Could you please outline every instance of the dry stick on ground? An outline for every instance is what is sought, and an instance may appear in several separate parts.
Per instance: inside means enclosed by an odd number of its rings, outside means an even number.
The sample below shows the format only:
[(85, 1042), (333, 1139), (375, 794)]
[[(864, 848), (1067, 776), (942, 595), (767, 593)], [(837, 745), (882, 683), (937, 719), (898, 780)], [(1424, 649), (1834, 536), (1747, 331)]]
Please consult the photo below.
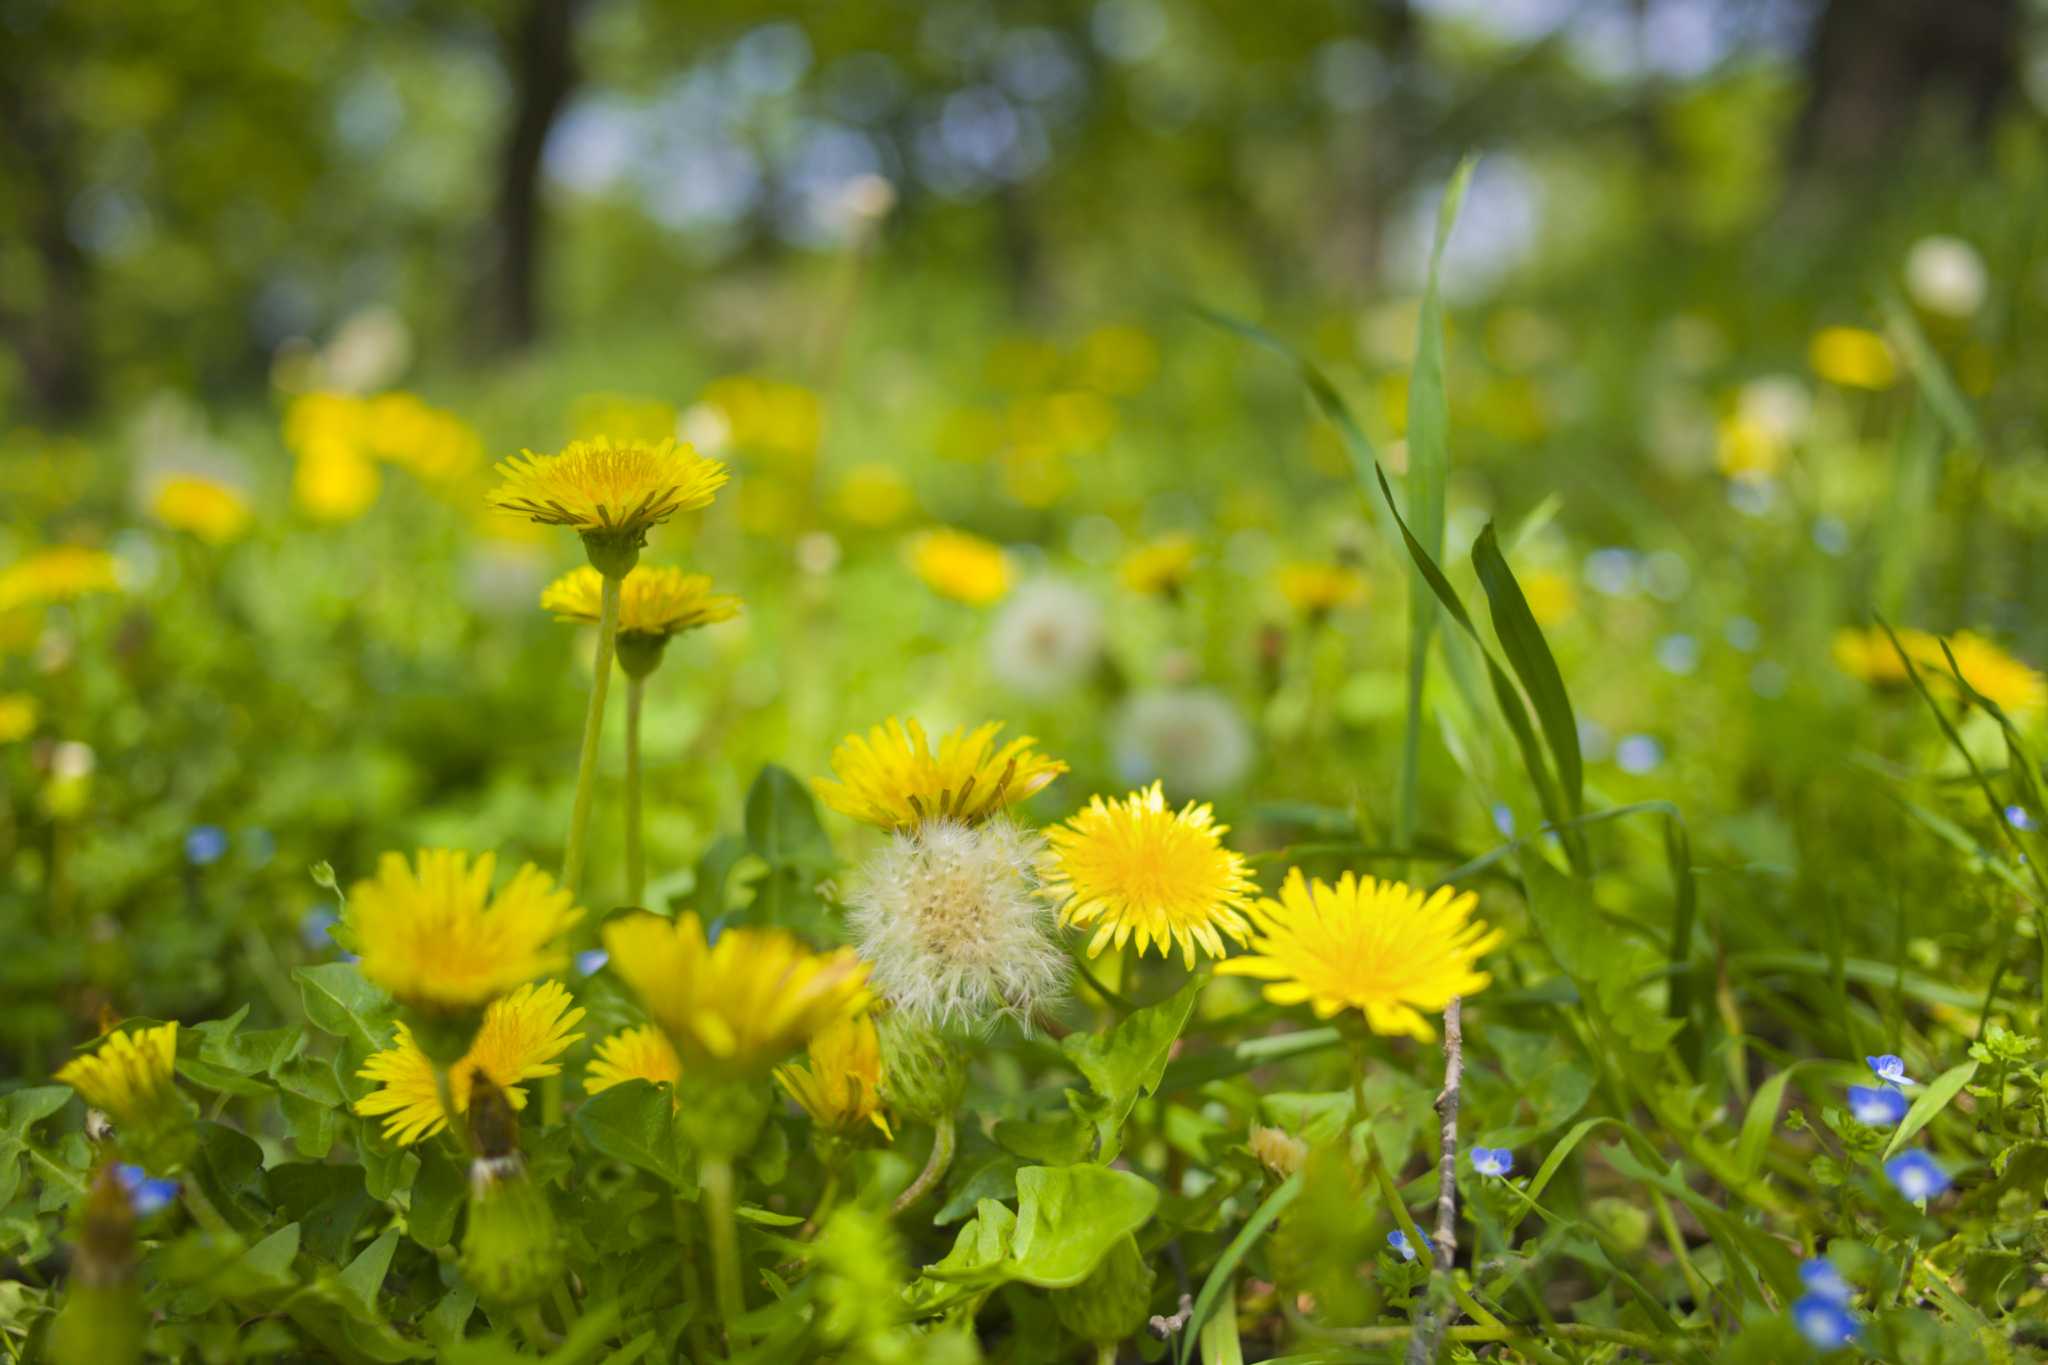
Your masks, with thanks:
[(1436, 1102), (1441, 1121), (1440, 1178), (1434, 1253), (1434, 1270), (1422, 1317), (1409, 1339), (1407, 1365), (1427, 1365), (1435, 1360), (1442, 1332), (1456, 1312), (1449, 1290), (1456, 1252), (1456, 1188), (1457, 1130), (1462, 1072), (1461, 1000), (1455, 997), (1448, 1002), (1444, 1015), (1445, 1085)]

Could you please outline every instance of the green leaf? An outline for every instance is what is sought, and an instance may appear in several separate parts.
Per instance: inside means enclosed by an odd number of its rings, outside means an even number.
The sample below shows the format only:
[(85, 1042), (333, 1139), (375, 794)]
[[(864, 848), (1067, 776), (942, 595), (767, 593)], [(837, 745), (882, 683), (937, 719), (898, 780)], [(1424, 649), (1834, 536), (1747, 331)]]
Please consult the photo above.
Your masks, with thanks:
[(1536, 712), (1562, 786), (1566, 809), (1576, 817), (1583, 807), (1583, 768), (1577, 724), (1562, 676), (1533, 613), (1499, 547), (1494, 526), (1490, 521), (1478, 536), (1472, 551), (1472, 560), (1489, 603), (1491, 618), (1501, 647)]
[(1668, 1171), (1668, 1165), (1650, 1141), (1633, 1127), (1611, 1116), (1600, 1116), (1583, 1120), (1572, 1128), (1550, 1151), (1525, 1191), (1527, 1199), (1532, 1203), (1538, 1200), (1550, 1181), (1575, 1149), (1589, 1135), (1604, 1128), (1612, 1128), (1623, 1138), (1647, 1167), (1660, 1173)]
[[(282, 1292), (292, 1287), (296, 1281), (291, 1269), (299, 1250), (301, 1229), (297, 1223), (289, 1223), (252, 1246), (240, 1257), (232, 1269), (237, 1280), (246, 1275), (249, 1279), (248, 1289)], [(247, 1292), (238, 1285), (236, 1292)]]
[(33, 1125), (63, 1109), (75, 1093), (69, 1086), (58, 1084), (17, 1089), (0, 1098), (0, 1134), (25, 1139)]
[(463, 1167), (436, 1145), (422, 1152), (420, 1168), (413, 1181), (407, 1218), (407, 1229), (412, 1238), (430, 1250), (450, 1245), (463, 1204), (467, 1182)]
[(589, 1145), (602, 1154), (658, 1177), (687, 1198), (694, 1198), (698, 1189), (694, 1162), (687, 1161), (674, 1123), (674, 1107), (669, 1088), (640, 1079), (609, 1087), (583, 1102), (574, 1113), (575, 1127)]
[(392, 1034), (390, 999), (366, 980), (352, 963), (330, 963), (296, 968), (291, 975), (300, 988), (302, 1002), (309, 1020), (323, 1032), (352, 1041), (373, 1052), (384, 1047)]
[(261, 1147), (240, 1131), (217, 1123), (201, 1122), (195, 1125), (199, 1136), (197, 1152), (189, 1171), (218, 1211), (238, 1231), (250, 1235), (270, 1222)]
[(302, 1229), (304, 1251), (337, 1266), (352, 1246), (364, 1222), (378, 1206), (368, 1197), (360, 1167), (303, 1162), (280, 1164), (265, 1172), (265, 1185), (282, 1215), (296, 1221)]
[(338, 1276), (337, 1283), (346, 1291), (373, 1317), (378, 1316), (378, 1306), (381, 1290), (399, 1241), (399, 1231), (395, 1227), (387, 1229), (368, 1247), (358, 1254)]
[(1819, 1059), (1810, 1059), (1794, 1063), (1769, 1078), (1753, 1095), (1738, 1136), (1735, 1152), (1736, 1167), (1745, 1178), (1754, 1177), (1760, 1169), (1788, 1085), (1799, 1072), (1819, 1068), (1836, 1067), (1841, 1064)]
[(1062, 1049), (1104, 1104), (1087, 1115), (1095, 1122), (1099, 1144), (1098, 1160), (1106, 1164), (1118, 1154), (1121, 1128), (1139, 1097), (1152, 1095), (1159, 1087), (1175, 1040), (1179, 1037), (1207, 978), (1196, 974), (1165, 1000), (1133, 1012), (1105, 1035), (1075, 1032), (1062, 1041)]
[(714, 839), (697, 862), (695, 883), (689, 906), (707, 923), (725, 914), (728, 910), (727, 887), (734, 868), (750, 852), (747, 840), (740, 835), (726, 834)]
[(1067, 1288), (1079, 1283), (1092, 1273), (1114, 1243), (1139, 1229), (1157, 1209), (1160, 1190), (1142, 1175), (1100, 1166), (1077, 1165), (1062, 1167), (1028, 1166), (1017, 1173), (1019, 1204), (1011, 1252), (1010, 1277), (1043, 1288)]
[(1280, 1213), (1300, 1196), (1304, 1183), (1303, 1174), (1297, 1172), (1286, 1179), (1263, 1200), (1217, 1259), (1197, 1296), (1187, 1325), (1180, 1334), (1180, 1360), (1184, 1365), (1191, 1357), (1200, 1333), (1214, 1311), (1217, 1302), (1249, 1250), (1277, 1219)]
[[(1571, 1042), (1556, 1034), (1519, 1030), (1496, 1024), (1487, 1026), (1483, 1039), (1497, 1057), (1514, 1098), (1533, 1112), (1530, 1124), (1522, 1130), (1532, 1139), (1569, 1121), (1584, 1105), (1594, 1089), (1595, 1077)], [(1497, 1139), (1493, 1145), (1504, 1145)]]
[(240, 1098), (262, 1098), (273, 1093), (270, 1086), (229, 1069), (193, 1058), (178, 1058), (174, 1063), (177, 1074), (203, 1089)]
[(777, 765), (767, 763), (761, 770), (746, 797), (744, 825), (751, 850), (774, 868), (802, 867), (813, 868), (828, 865), (834, 860), (831, 845), (820, 820), (814, 798), (808, 788), (791, 773)]
[(1590, 889), (1581, 881), (1570, 879), (1533, 854), (1520, 859), (1530, 916), (1546, 948), (1579, 989), (1582, 1001), (1595, 1005), (1607, 1016), (1616, 1034), (1635, 1050), (1654, 1053), (1665, 1049), (1682, 1024), (1654, 1010), (1642, 997), (1637, 984), (1661, 972), (1662, 957), (1647, 945), (1616, 932), (1614, 925), (1593, 910)]
[(1978, 1071), (1979, 1062), (1969, 1061), (1947, 1070), (1929, 1084), (1914, 1101), (1883, 1151), (1882, 1158), (1887, 1160), (1896, 1154), (1960, 1093)]

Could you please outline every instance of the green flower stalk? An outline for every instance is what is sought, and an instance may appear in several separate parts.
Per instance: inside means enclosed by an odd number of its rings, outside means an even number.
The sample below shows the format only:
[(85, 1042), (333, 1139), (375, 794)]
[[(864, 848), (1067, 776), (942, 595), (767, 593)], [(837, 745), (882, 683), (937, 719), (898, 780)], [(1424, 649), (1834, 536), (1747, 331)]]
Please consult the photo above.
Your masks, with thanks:
[(587, 849), (587, 835), (594, 790), (596, 764), (617, 632), (622, 578), (607, 574), (603, 577), (597, 648), (581, 747), (563, 868), (563, 885), (574, 892), (579, 886)]
[(475, 1154), (471, 1164), (469, 1216), (459, 1262), (465, 1279), (485, 1304), (497, 1310), (520, 1310), (537, 1302), (559, 1283), (564, 1272), (564, 1254), (561, 1234), (544, 1190), (530, 1177), (518, 1148), (518, 1120), (505, 1093), (480, 1073), (473, 1081), (469, 1119), (469, 1145)]
[(640, 568), (627, 559), (625, 571), (614, 575), (606, 566), (616, 562), (592, 549), (592, 566), (571, 572), (548, 586), (540, 605), (564, 622), (596, 623), (599, 633), (597, 668), (579, 772), (566, 879), (572, 882), (582, 864), (603, 699), (610, 662), (614, 659), (627, 678), (625, 827), (628, 903), (638, 905), (644, 897), (645, 876), (641, 725), (645, 681), (660, 665), (667, 643), (682, 631), (733, 617), (740, 606), (737, 598), (711, 592), (711, 579), (669, 568)]
[(132, 1365), (142, 1359), (144, 1320), (139, 1291), (135, 1281), (135, 1213), (129, 1195), (109, 1162), (96, 1170), (80, 1211), (77, 1242), (65, 1300), (47, 1342), (48, 1358), (55, 1365)]

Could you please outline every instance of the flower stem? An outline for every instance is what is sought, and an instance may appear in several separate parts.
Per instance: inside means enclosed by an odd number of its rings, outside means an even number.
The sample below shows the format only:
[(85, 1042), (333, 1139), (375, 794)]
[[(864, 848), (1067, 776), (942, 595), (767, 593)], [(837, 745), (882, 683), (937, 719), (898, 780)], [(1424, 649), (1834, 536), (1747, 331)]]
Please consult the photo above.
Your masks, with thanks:
[(626, 684), (625, 744), (626, 748), (625, 785), (625, 851), (627, 878), (627, 905), (638, 906), (642, 904), (646, 880), (643, 841), (642, 775), (641, 754), (641, 718), (645, 679), (629, 675)]
[(892, 1205), (891, 1214), (900, 1214), (918, 1202), (937, 1185), (950, 1165), (955, 1151), (955, 1124), (952, 1114), (943, 1114), (935, 1121), (933, 1144), (927, 1164), (914, 1181), (897, 1198)]
[(739, 1320), (744, 1312), (735, 1213), (734, 1172), (729, 1158), (705, 1156), (700, 1163), (700, 1178), (705, 1214), (712, 1250), (715, 1294), (729, 1349), (737, 1342)]
[(572, 892), (578, 889), (587, 850), (587, 837), (599, 745), (610, 673), (615, 651), (622, 578), (606, 575), (603, 579), (597, 651), (581, 749), (562, 877), (563, 885)]

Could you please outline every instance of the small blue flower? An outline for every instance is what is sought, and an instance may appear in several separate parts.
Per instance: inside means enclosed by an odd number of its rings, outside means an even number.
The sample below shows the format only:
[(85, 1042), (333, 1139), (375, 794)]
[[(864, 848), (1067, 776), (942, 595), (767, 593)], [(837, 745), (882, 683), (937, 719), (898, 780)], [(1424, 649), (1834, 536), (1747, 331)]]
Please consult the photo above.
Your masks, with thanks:
[(1513, 838), (1515, 833), (1515, 820), (1513, 810), (1505, 803), (1495, 803), (1491, 809), (1491, 815), (1494, 826), (1504, 837)]
[(1860, 1325), (1844, 1305), (1819, 1294), (1810, 1294), (1794, 1302), (1790, 1310), (1794, 1324), (1806, 1340), (1818, 1349), (1829, 1350), (1848, 1344), (1860, 1336)]
[(1938, 1196), (1951, 1185), (1951, 1178), (1924, 1150), (1914, 1149), (1901, 1154), (1885, 1164), (1884, 1173), (1897, 1190), (1907, 1199), (1919, 1202)]
[(115, 1167), (115, 1178), (127, 1195), (135, 1218), (146, 1218), (171, 1204), (177, 1197), (180, 1185), (174, 1180), (149, 1177), (141, 1166), (130, 1164), (120, 1164)]
[(216, 862), (225, 855), (229, 844), (228, 834), (219, 827), (212, 825), (199, 825), (189, 831), (185, 839), (184, 850), (188, 862), (195, 866), (206, 866)]
[(299, 935), (302, 943), (308, 950), (319, 951), (332, 945), (331, 930), (338, 921), (337, 914), (322, 905), (311, 909), (303, 916), (299, 924)]
[(1833, 1262), (1824, 1257), (1802, 1261), (1799, 1268), (1800, 1279), (1810, 1296), (1830, 1301), (1845, 1306), (1850, 1302), (1853, 1291)]
[[(1400, 1255), (1404, 1262), (1413, 1262), (1416, 1258), (1416, 1251), (1403, 1230), (1396, 1228), (1388, 1233), (1387, 1240), (1390, 1247)], [(1433, 1254), (1433, 1244), (1426, 1234), (1417, 1229), (1424, 1248)]]
[(604, 969), (609, 962), (609, 953), (600, 947), (579, 952), (575, 958), (575, 965), (580, 975), (591, 976)]
[(1492, 1177), (1505, 1177), (1512, 1171), (1514, 1162), (1512, 1150), (1504, 1148), (1496, 1149), (1476, 1146), (1471, 1149), (1470, 1158), (1473, 1168), (1482, 1175)]
[(1903, 1060), (1898, 1056), (1889, 1054), (1878, 1056), (1867, 1056), (1865, 1060), (1881, 1083), (1892, 1086), (1917, 1085), (1918, 1083), (1905, 1075)]
[(2012, 827), (2024, 831), (2030, 831), (2036, 828), (2036, 823), (2026, 809), (2022, 806), (2015, 804), (2005, 808), (2005, 818)]
[(1908, 1108), (1906, 1098), (1899, 1090), (1885, 1086), (1852, 1086), (1847, 1091), (1852, 1116), (1860, 1123), (1872, 1126), (1894, 1126), (1902, 1119)]

